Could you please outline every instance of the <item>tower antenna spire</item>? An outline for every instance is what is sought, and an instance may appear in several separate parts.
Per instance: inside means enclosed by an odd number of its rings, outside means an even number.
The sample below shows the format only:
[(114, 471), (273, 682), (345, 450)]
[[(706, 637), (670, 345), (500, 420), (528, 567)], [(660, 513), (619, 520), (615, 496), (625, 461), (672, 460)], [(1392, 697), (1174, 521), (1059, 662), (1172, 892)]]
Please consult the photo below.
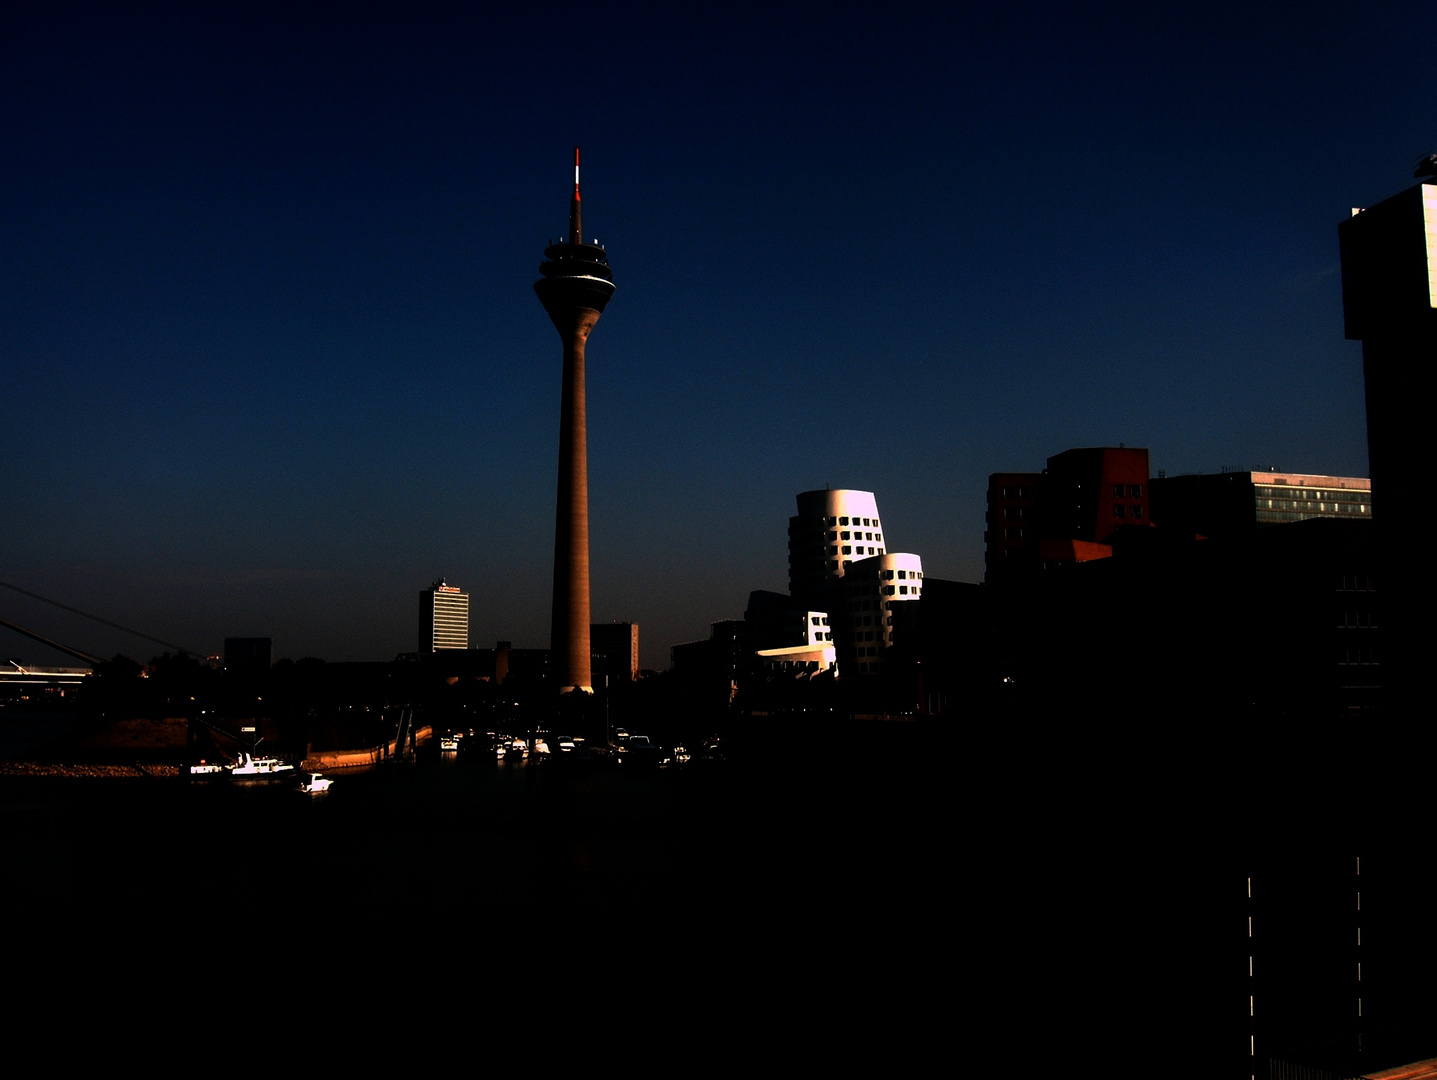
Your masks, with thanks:
[(580, 149), (577, 145), (574, 149), (574, 191), (570, 207), (569, 244), (579, 244), (583, 243), (582, 236), (579, 165), (580, 161)]

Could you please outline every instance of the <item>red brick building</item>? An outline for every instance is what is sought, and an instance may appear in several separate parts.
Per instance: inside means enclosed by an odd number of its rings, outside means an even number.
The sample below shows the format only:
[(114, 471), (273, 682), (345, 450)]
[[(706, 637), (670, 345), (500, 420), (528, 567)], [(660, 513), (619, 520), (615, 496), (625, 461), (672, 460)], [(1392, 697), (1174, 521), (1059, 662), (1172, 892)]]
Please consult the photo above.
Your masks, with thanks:
[(1071, 449), (1048, 459), (1047, 467), (1042, 473), (995, 473), (990, 476), (985, 537), (987, 580), (995, 581), (1052, 566), (1109, 557), (1114, 533), (1121, 527), (1151, 525), (1148, 449), (1144, 448), (1096, 447)]

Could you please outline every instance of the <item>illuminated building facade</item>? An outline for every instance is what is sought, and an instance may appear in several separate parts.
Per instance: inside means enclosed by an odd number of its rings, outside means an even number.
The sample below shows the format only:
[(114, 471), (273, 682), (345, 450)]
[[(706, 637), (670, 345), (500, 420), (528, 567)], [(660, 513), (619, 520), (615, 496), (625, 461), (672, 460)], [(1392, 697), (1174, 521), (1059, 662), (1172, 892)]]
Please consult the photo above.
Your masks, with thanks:
[(1151, 480), (1153, 520), (1165, 530), (1212, 537), (1227, 536), (1269, 525), (1331, 517), (1357, 521), (1372, 518), (1372, 482), (1365, 478), (1273, 472), (1225, 472), (1217, 474), (1159, 477)]
[(808, 607), (818, 610), (828, 610), (830, 586), (842, 578), (852, 562), (883, 554), (886, 550), (874, 493), (856, 490), (839, 489), (803, 492), (797, 496), (798, 514), (789, 520), (789, 565), (790, 595), (796, 600), (809, 602)]
[(836, 651), (833, 645), (807, 645), (756, 650), (757, 663), (762, 670), (772, 675), (818, 675), (833, 669), (836, 665)]
[(419, 631), (418, 650), (421, 657), (445, 649), (468, 649), (469, 596), (458, 587), (450, 585), (441, 578), (433, 583), (430, 588), (419, 594)]
[(919, 600), (922, 594), (923, 576), (921, 557), (911, 553), (887, 553), (858, 561), (850, 566), (839, 589), (840, 603), (833, 615), (837, 630), (837, 660), (842, 674), (870, 675), (881, 673), (888, 648), (893, 645), (893, 630), (899, 607)]
[[(887, 649), (893, 644), (894, 606), (920, 598), (923, 572), (919, 555), (889, 552), (873, 493), (848, 489), (803, 492), (797, 496), (798, 514), (789, 520), (790, 595), (792, 607), (801, 611), (809, 635), (809, 646), (832, 642), (840, 676), (879, 675)], [(772, 643), (798, 646), (798, 640)]]

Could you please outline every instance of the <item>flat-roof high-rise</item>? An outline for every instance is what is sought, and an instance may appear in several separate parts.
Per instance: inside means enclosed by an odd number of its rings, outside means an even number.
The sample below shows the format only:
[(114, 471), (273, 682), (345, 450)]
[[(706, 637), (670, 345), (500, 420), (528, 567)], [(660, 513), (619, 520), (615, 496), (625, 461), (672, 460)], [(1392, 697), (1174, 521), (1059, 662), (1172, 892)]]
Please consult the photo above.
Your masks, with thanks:
[(1437, 177), (1432, 176), (1435, 157), (1418, 166), (1419, 183), (1368, 208), (1356, 210), (1338, 225), (1346, 338), (1362, 340), (1369, 462), (1378, 553), (1378, 583), (1384, 609), (1384, 694), (1394, 703), (1417, 694), (1433, 594), (1425, 511), (1428, 483), (1428, 426), (1431, 417), (1437, 356)]
[(420, 593), (418, 650), (421, 656), (429, 655), (441, 649), (468, 649), (469, 596), (458, 587), (450, 585), (442, 578), (435, 581), (430, 588)]

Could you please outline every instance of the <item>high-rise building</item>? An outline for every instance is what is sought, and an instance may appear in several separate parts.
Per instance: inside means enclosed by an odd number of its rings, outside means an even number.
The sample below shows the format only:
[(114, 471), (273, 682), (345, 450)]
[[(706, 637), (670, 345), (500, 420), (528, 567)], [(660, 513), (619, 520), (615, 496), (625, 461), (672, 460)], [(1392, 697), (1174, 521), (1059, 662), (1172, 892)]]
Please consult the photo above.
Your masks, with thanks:
[[(1434, 360), (1437, 356), (1437, 177), (1428, 175), (1419, 183), (1367, 209), (1357, 209), (1339, 227), (1346, 338), (1362, 340), (1368, 445), (1378, 551), (1377, 584), (1384, 610), (1384, 692), (1392, 701), (1417, 693), (1434, 591), (1425, 514), (1429, 449), (1428, 425), (1434, 393)], [(1433, 162), (1429, 158), (1418, 171), (1430, 174)]]
[(588, 517), (585, 343), (615, 289), (604, 247), (583, 241), (579, 177), (579, 151), (577, 147), (567, 240), (548, 245), (539, 271), (542, 276), (533, 287), (563, 341), (563, 359), (551, 643), (552, 675), (560, 691), (592, 691), (590, 632), (590, 578)]
[(419, 595), (419, 619), (418, 650), (421, 657), (430, 655), (439, 650), (468, 648), (469, 596), (458, 587), (450, 585), (441, 577)]

